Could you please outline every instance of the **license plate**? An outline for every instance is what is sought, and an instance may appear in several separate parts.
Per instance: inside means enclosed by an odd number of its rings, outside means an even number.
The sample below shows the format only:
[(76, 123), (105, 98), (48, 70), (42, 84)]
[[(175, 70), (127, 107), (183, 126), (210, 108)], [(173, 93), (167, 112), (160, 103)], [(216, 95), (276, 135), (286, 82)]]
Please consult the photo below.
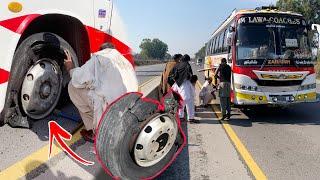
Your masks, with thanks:
[(289, 96), (279, 96), (277, 97), (278, 101), (289, 101)]

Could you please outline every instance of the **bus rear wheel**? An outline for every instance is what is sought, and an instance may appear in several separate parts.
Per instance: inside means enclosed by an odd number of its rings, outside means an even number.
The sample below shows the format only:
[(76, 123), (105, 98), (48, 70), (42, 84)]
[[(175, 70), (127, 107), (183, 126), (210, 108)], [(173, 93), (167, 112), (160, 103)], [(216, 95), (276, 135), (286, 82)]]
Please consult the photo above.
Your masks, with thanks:
[[(18, 107), (20, 114), (36, 120), (44, 118), (50, 114), (56, 106), (59, 101), (61, 94), (66, 94), (66, 88), (70, 78), (64, 67), (64, 61), (65, 57), (64, 50), (68, 50), (70, 52), (76, 68), (78, 65), (77, 57), (72, 47), (61, 37), (55, 34), (47, 32), (37, 33), (30, 36), (21, 42), (15, 53), (12, 66), (10, 80), (8, 87), (7, 99), (14, 96), (17, 98), (11, 99), (10, 108)], [(13, 121), (9, 123), (13, 126), (19, 126), (19, 122)], [(9, 93), (17, 93), (14, 95)]]

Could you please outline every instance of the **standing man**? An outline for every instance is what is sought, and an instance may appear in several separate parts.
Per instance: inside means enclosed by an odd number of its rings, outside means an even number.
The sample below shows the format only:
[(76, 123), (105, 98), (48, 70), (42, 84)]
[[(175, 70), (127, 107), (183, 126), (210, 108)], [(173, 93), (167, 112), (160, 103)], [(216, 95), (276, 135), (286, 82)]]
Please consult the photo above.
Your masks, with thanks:
[(191, 66), (189, 63), (190, 59), (190, 56), (186, 54), (182, 57), (181, 62), (176, 65), (173, 69), (172, 72), (174, 79), (175, 82), (173, 86), (172, 85), (172, 90), (180, 94), (181, 97), (183, 101), (180, 109), (179, 110), (179, 116), (181, 120), (185, 117), (184, 114), (184, 110), (186, 107), (187, 113), (187, 121), (191, 123), (197, 123), (194, 118), (194, 103), (191, 102), (194, 101), (194, 88), (192, 88), (192, 85), (190, 81), (193, 74)]
[(92, 56), (83, 66), (74, 68), (71, 57), (68, 51), (65, 52), (67, 57), (63, 63), (70, 74), (71, 78), (68, 88), (70, 98), (79, 111), (85, 127), (80, 133), (86, 141), (93, 142), (94, 140), (94, 131), (98, 125), (103, 112), (107, 105), (111, 103), (124, 94), (128, 92), (138, 92), (138, 83), (134, 68), (126, 58), (115, 49), (107, 48), (92, 55)]
[(173, 62), (172, 60), (167, 63), (164, 70), (162, 74), (161, 82), (160, 83), (160, 87), (161, 95), (165, 95), (172, 86), (174, 84), (174, 80), (173, 77), (170, 76), (170, 73), (177, 63), (179, 63), (182, 57), (182, 55), (180, 54), (175, 54), (173, 57)]
[(219, 83), (219, 92), (221, 111), (223, 116), (222, 116), (221, 120), (230, 119), (231, 113), (230, 91), (231, 85), (231, 68), (227, 63), (226, 59), (222, 57), (221, 62), (221, 63), (219, 67), (216, 71), (215, 74), (215, 78), (218, 78), (220, 82)]

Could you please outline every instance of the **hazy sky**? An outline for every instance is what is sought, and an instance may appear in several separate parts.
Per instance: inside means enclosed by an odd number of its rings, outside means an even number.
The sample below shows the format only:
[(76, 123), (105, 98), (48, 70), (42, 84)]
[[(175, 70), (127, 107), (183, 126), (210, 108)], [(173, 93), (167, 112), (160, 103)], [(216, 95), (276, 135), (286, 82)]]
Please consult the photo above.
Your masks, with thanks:
[(208, 39), (210, 35), (219, 25), (223, 21), (229, 16), (233, 9), (254, 8), (258, 6), (275, 4), (276, 0), (203, 0), (121, 0), (115, 0), (116, 7), (117, 7), (126, 27), (129, 42), (134, 52), (140, 52), (139, 46), (143, 38), (158, 38), (168, 44), (170, 54), (181, 53), (187, 53), (193, 56), (204, 44)]

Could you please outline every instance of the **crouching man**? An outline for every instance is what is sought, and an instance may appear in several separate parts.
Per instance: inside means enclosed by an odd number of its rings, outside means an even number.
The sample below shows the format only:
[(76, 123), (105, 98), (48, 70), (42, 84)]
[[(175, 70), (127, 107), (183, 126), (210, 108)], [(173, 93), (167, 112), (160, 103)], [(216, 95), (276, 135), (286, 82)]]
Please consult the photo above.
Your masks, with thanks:
[(70, 74), (71, 80), (68, 86), (69, 95), (71, 100), (77, 108), (83, 121), (85, 128), (80, 133), (86, 141), (93, 142), (94, 140), (94, 132), (98, 125), (103, 112), (107, 105), (111, 103), (123, 95), (128, 92), (138, 92), (138, 83), (136, 77), (135, 71), (132, 64), (116, 50), (112, 48), (106, 48), (92, 55), (92, 56), (83, 66), (74, 68), (70, 54), (66, 51), (66, 58), (64, 63), (66, 68)]
[(213, 81), (211, 77), (209, 77), (205, 82), (201, 88), (199, 95), (200, 101), (202, 106), (207, 107), (210, 102), (214, 99), (216, 99), (214, 92), (215, 94), (215, 88), (212, 84), (212, 80)]

